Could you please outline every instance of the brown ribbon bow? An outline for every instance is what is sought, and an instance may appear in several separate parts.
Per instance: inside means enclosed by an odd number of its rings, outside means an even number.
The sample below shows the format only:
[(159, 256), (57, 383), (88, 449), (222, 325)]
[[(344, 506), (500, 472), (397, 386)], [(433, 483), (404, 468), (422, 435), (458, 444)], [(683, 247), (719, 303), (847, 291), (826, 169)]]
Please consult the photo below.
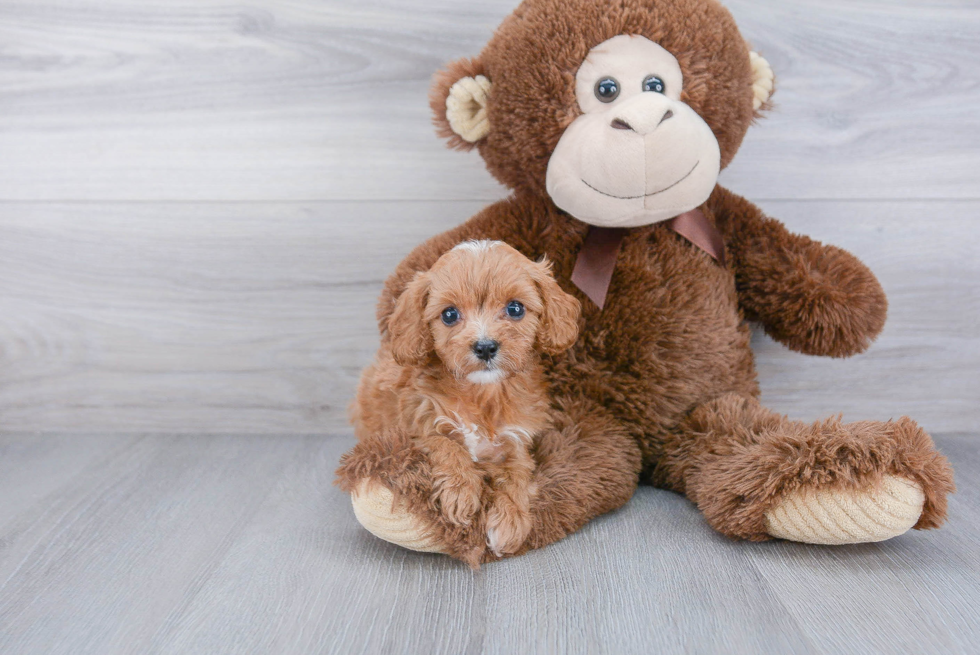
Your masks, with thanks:
[[(628, 230), (624, 228), (608, 228), (591, 226), (579, 254), (570, 280), (601, 309), (603, 308), (621, 244)], [(725, 265), (724, 242), (718, 231), (699, 209), (694, 209), (666, 221), (669, 227), (716, 260), (723, 266)]]

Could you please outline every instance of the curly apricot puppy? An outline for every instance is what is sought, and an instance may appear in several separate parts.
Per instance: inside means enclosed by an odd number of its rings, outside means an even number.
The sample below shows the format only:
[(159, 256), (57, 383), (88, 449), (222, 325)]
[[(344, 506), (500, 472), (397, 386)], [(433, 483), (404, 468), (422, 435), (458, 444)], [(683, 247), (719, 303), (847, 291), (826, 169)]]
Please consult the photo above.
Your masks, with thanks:
[(529, 509), (534, 462), (528, 450), (538, 433), (550, 425), (548, 391), (538, 353), (559, 354), (572, 346), (578, 336), (579, 301), (562, 291), (551, 276), (548, 263), (535, 263), (500, 241), (464, 241), (442, 256), (429, 271), (416, 275), (399, 300), (389, 323), (390, 339), (381, 347), (375, 363), (364, 371), (351, 415), (359, 440), (395, 428), (413, 436), (429, 458), (433, 473), (433, 498), (445, 518), (456, 525), (468, 525), (481, 508), (485, 491), (492, 493), (486, 519), (488, 547), (498, 556), (518, 551), (532, 528)]

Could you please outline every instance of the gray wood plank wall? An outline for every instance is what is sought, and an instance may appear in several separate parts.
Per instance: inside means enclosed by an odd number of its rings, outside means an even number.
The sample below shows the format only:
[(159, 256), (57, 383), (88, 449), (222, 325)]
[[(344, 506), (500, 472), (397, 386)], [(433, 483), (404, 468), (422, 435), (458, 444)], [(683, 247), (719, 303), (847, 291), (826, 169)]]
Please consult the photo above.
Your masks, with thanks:
[[(429, 77), (444, 61), (477, 53), (514, 0), (249, 1), (0, 0), (0, 429), (29, 431), (316, 432), (340, 430), (357, 375), (377, 346), (372, 307), (385, 275), (420, 239), (460, 222), (505, 192), (485, 171), (478, 157), (446, 151), (432, 133), (426, 98)], [(753, 129), (722, 182), (758, 203), (793, 229), (852, 250), (872, 266), (891, 297), (890, 324), (869, 353), (849, 360), (820, 360), (791, 353), (761, 336), (756, 339), (764, 401), (776, 409), (806, 419), (843, 411), (848, 419), (913, 415), (933, 432), (975, 431), (980, 403), (980, 265), (976, 259), (980, 207), (980, 13), (975, 0), (727, 1), (745, 35), (769, 59), (777, 74), (776, 110)]]

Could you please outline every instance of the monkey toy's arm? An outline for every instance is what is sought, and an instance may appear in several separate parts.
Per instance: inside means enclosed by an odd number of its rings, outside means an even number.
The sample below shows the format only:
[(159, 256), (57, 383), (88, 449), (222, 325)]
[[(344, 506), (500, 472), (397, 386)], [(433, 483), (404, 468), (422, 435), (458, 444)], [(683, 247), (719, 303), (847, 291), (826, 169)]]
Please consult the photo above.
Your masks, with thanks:
[(740, 305), (747, 319), (761, 323), (768, 335), (792, 349), (806, 354), (844, 357), (863, 352), (884, 327), (888, 302), (883, 290), (872, 272), (853, 255), (845, 251), (790, 232), (777, 220), (766, 217), (761, 209), (718, 185), (707, 203), (724, 238), (732, 262)]

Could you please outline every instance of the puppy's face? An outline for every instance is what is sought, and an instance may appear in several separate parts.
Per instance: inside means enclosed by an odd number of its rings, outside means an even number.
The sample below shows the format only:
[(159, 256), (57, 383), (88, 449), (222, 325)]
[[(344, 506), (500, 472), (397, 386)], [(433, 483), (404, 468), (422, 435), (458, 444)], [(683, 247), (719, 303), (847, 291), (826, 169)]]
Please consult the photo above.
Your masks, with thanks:
[(528, 366), (532, 354), (544, 304), (532, 277), (532, 263), (507, 245), (490, 242), (465, 242), (442, 257), (430, 272), (430, 288), (425, 317), (432, 335), (435, 352), (455, 376), (479, 383), (492, 383)]
[[(538, 349), (554, 353), (563, 351), (575, 342), (580, 307), (578, 301), (563, 292), (551, 276), (546, 263), (534, 263), (503, 242), (471, 241), (461, 244), (441, 257), (429, 271), (417, 276), (402, 295), (389, 322), (393, 354), (401, 363), (418, 362), (424, 348), (427, 354), (434, 352), (454, 377), (480, 384), (495, 383), (527, 367)], [(411, 327), (413, 309), (418, 314), (414, 319), (417, 329)]]

